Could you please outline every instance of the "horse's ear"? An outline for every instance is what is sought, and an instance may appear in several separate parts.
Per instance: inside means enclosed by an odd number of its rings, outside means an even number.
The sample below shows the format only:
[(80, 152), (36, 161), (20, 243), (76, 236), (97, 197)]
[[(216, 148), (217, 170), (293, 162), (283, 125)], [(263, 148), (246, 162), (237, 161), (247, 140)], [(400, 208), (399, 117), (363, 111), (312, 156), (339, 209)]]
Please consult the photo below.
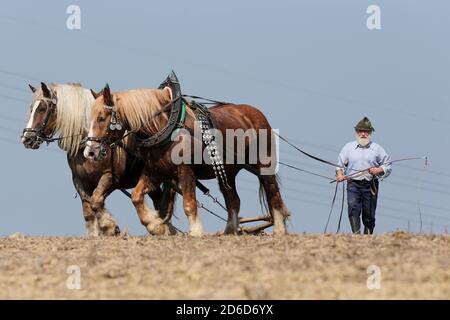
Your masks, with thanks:
[(108, 84), (106, 84), (105, 89), (104, 87), (103, 92), (104, 104), (108, 106), (112, 106), (114, 105), (112, 95)]
[(97, 99), (102, 93), (103, 92), (97, 93), (93, 90), (91, 88), (90, 91), (92, 95), (94, 98), (95, 99)]
[(172, 91), (170, 87), (166, 86), (167, 87), (164, 87), (163, 91), (165, 92), (169, 100), (172, 100), (173, 99), (172, 95)]
[(33, 93), (36, 92), (36, 88), (34, 87), (30, 84), (29, 83), (29, 87)]
[(44, 97), (49, 98), (51, 98), (51, 92), (47, 85), (43, 82), (41, 82), (41, 86), (43, 93)]

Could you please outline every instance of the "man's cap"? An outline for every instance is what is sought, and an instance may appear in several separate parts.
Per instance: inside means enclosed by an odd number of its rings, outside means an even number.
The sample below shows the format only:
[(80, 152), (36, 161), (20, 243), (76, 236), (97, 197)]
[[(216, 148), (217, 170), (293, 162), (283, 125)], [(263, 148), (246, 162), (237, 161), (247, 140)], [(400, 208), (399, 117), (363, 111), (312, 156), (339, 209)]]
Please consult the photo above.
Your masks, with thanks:
[(365, 117), (359, 121), (355, 127), (355, 130), (364, 131), (375, 131), (375, 130), (372, 125), (370, 121), (367, 117)]

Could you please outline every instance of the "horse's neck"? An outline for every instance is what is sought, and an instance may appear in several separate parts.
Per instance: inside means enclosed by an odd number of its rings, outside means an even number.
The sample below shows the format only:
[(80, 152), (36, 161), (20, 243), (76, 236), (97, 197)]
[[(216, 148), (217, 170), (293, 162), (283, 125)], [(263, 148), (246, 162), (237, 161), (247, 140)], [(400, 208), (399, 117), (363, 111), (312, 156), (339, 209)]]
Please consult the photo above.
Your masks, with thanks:
[[(70, 153), (72, 149), (72, 143), (77, 143), (77, 155), (82, 149), (78, 142), (85, 138), (88, 134), (88, 120), (86, 116), (86, 112), (90, 111), (91, 105), (93, 104), (87, 103), (85, 105), (81, 105), (81, 103), (77, 105), (71, 105), (62, 107), (61, 105), (57, 103), (56, 110), (55, 128), (54, 132), (57, 133), (57, 137), (62, 138), (69, 139), (70, 143), (68, 145), (63, 143), (64, 139), (60, 140), (58, 143), (59, 148), (68, 153)], [(63, 121), (65, 120), (57, 117), (61, 117), (60, 109), (64, 108), (68, 108), (69, 107), (74, 108), (78, 108), (82, 110), (75, 118), (68, 121)], [(71, 123), (74, 121), (80, 122), (80, 126), (73, 126)], [(86, 101), (90, 101), (87, 98)], [(69, 115), (70, 113), (64, 113)], [(84, 99), (81, 101), (85, 101)]]
[(150, 119), (149, 123), (146, 127), (142, 127), (139, 131), (139, 135), (140, 134), (144, 136), (151, 136), (156, 134), (168, 125), (169, 120), (168, 116), (164, 117), (164, 114), (167, 114), (167, 112), (163, 112), (163, 108), (166, 106), (164, 105), (158, 110), (153, 113), (152, 118), (156, 118), (156, 124), (154, 120), (155, 119)]

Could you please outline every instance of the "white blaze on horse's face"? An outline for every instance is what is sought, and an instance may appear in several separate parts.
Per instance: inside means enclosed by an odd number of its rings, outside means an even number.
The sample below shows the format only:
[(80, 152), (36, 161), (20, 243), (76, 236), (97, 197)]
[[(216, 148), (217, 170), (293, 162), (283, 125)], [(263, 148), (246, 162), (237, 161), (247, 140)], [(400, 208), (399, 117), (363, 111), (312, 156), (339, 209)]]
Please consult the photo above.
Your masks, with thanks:
[[(28, 129), (32, 128), (34, 120), (36, 110), (38, 107), (40, 103), (40, 100), (38, 100), (33, 104), (28, 122), (26, 126)], [(30, 134), (27, 132), (25, 132), (21, 140), (23, 144), (26, 141), (27, 137)]]
[(26, 128), (23, 133), (21, 139), (22, 144), (27, 148), (38, 149), (41, 143), (36, 140), (37, 137), (35, 133), (31, 131), (26, 131), (26, 129), (35, 129), (39, 125), (35, 124), (36, 112), (38, 112), (39, 107), (41, 103), (41, 100), (36, 100), (32, 105), (29, 118), (27, 123)]
[[(95, 138), (102, 138), (106, 136), (108, 132), (109, 126), (110, 121), (111, 123), (111, 113), (110, 108), (103, 106), (97, 114), (95, 112), (90, 116), (92, 116), (89, 130), (88, 137)], [(86, 146), (84, 150), (83, 155), (88, 159), (94, 160), (99, 158), (102, 146), (100, 142), (96, 141), (87, 141)]]
[(35, 114), (36, 111), (41, 101), (39, 100), (37, 100), (33, 105), (30, 116), (29, 120), (26, 127), (28, 128), (32, 128), (34, 118)]
[[(86, 146), (83, 152), (84, 157), (88, 159), (93, 160), (97, 158), (99, 154), (100, 147), (97, 142), (90, 141), (86, 141)], [(88, 137), (93, 137), (95, 136), (94, 131), (94, 125), (95, 121), (93, 120), (91, 123), (89, 130)]]

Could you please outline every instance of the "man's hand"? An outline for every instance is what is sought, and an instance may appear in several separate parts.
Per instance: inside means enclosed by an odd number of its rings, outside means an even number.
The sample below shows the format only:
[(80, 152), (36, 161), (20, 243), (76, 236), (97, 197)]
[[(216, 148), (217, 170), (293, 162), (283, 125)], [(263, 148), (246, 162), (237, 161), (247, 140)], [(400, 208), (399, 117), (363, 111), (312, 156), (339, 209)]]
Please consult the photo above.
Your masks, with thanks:
[(341, 171), (338, 171), (336, 174), (336, 180), (337, 182), (341, 182), (348, 179), (347, 178), (344, 174), (343, 176), (343, 173)]
[(379, 167), (373, 167), (369, 169), (369, 173), (373, 175), (378, 175), (384, 173), (384, 172), (383, 168)]

